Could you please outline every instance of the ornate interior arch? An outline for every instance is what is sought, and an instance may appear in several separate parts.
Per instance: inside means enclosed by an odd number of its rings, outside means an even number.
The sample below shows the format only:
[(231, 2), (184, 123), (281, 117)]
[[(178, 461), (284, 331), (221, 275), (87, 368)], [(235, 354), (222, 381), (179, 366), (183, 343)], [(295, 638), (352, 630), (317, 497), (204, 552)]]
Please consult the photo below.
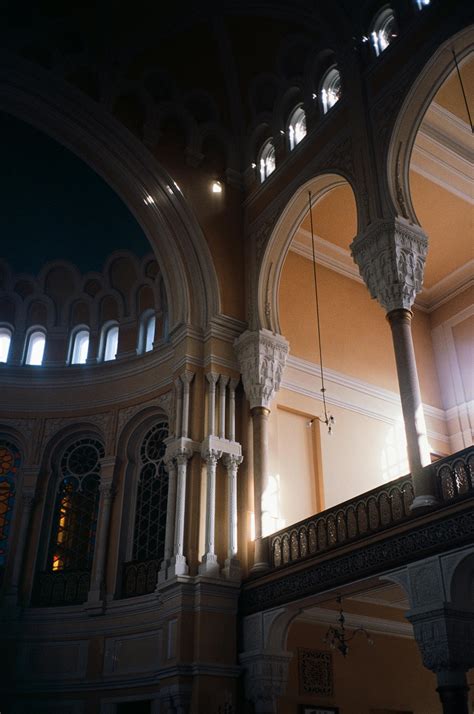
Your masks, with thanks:
[(409, 181), (409, 172), (411, 157), (417, 133), (425, 113), (436, 94), (455, 66), (452, 50), (455, 50), (458, 63), (474, 51), (474, 25), (467, 28), (451, 37), (442, 44), (427, 63), (411, 87), (406, 96), (393, 129), (387, 156), (387, 178), (389, 193), (396, 212), (417, 224), (419, 223), (412, 202)]
[(339, 186), (349, 184), (348, 180), (340, 174), (332, 173), (325, 173), (312, 178), (301, 185), (282, 211), (275, 225), (267, 244), (263, 255), (258, 278), (258, 317), (260, 326), (281, 335), (278, 305), (279, 286), (284, 262), (295, 233), (308, 211), (308, 191), (312, 193), (312, 206), (326, 194)]
[(188, 322), (202, 329), (221, 308), (217, 276), (207, 244), (195, 217), (176, 184), (141, 143), (110, 114), (82, 93), (38, 67), (5, 52), (2, 56), (2, 68), (0, 72), (0, 109), (31, 123), (70, 149), (103, 177), (122, 199), (140, 224), (152, 247), (162, 270), (169, 307), (170, 330)]

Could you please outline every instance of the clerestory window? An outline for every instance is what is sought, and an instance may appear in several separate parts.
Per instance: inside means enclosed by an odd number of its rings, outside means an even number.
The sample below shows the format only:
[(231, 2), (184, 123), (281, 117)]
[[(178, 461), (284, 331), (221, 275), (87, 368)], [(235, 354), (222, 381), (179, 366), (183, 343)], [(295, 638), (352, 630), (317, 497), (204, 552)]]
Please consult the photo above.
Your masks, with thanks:
[(85, 329), (81, 329), (74, 334), (73, 339), (71, 358), (71, 364), (85, 364), (87, 359), (89, 346), (89, 330)]
[(0, 362), (5, 364), (8, 360), (12, 336), (12, 330), (6, 327), (0, 327)]
[(25, 364), (30, 365), (42, 365), (46, 341), (46, 336), (44, 332), (36, 329), (35, 331), (31, 332), (28, 338)]
[(322, 79), (320, 92), (321, 104), (323, 113), (326, 114), (337, 102), (340, 99), (342, 91), (341, 82), (341, 76), (337, 67), (331, 67)]
[(104, 329), (103, 337), (104, 341), (103, 356), (103, 361), (110, 361), (115, 359), (116, 357), (118, 345), (119, 329), (118, 325), (110, 325)]
[(272, 140), (268, 139), (264, 144), (260, 152), (258, 165), (259, 167), (260, 179), (262, 183), (265, 181), (276, 168), (276, 160), (275, 149)]
[(395, 16), (393, 11), (391, 8), (387, 8), (376, 16), (372, 26), (372, 30), (370, 36), (372, 46), (377, 57), (386, 49), (397, 36), (398, 30)]
[(294, 149), (306, 135), (307, 131), (306, 126), (306, 116), (303, 108), (300, 106), (295, 109), (290, 116), (288, 128), (288, 134), (290, 150)]

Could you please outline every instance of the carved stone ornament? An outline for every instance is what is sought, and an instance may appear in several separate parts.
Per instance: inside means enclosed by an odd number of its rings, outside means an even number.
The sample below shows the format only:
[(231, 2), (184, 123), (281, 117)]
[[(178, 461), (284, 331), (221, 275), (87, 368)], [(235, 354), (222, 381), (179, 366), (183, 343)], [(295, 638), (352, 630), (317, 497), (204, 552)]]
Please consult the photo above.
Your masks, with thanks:
[(474, 666), (474, 617), (472, 612), (456, 611), (446, 606), (441, 609), (417, 614), (408, 613), (407, 617), (413, 625), (415, 637), (422, 655), (424, 666), (433, 672), (452, 671), (467, 671)]
[(323, 696), (334, 696), (332, 655), (328, 652), (305, 648), (298, 648), (298, 658), (299, 688), (300, 694), (309, 694)]
[(240, 365), (245, 392), (252, 408), (259, 406), (268, 408), (274, 395), (279, 389), (285, 364), (289, 350), (289, 344), (283, 336), (275, 334), (268, 330), (263, 329), (255, 332), (246, 331), (233, 343)]
[(245, 671), (245, 694), (247, 699), (253, 703), (256, 714), (264, 714), (275, 711), (276, 700), (283, 695), (287, 687), (289, 660), (293, 657), (291, 653), (270, 654), (266, 652), (260, 652), (256, 654), (244, 653), (240, 656), (240, 661)]
[(400, 217), (392, 219), (376, 221), (369, 226), (365, 233), (357, 236), (351, 245), (352, 255), (359, 268), (360, 274), (368, 288), (372, 298), (376, 298), (388, 313), (396, 309), (411, 309), (417, 294), (422, 290), (424, 269), (428, 245), (428, 240), (421, 228)]

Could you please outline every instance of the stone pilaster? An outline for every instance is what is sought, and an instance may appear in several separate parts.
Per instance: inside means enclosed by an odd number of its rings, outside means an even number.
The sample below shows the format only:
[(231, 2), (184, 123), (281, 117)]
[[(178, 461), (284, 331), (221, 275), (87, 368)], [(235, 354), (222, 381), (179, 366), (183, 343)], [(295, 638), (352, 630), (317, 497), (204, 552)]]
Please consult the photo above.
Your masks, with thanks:
[(207, 480), (206, 491), (206, 516), (205, 539), (205, 551), (199, 569), (199, 574), (214, 577), (219, 577), (219, 566), (215, 549), (215, 523), (216, 501), (216, 474), (217, 462), (222, 453), (213, 449), (209, 449), (202, 454), (206, 467)]
[(106, 457), (101, 460), (101, 481), (99, 489), (100, 493), (97, 526), (97, 532), (91, 578), (91, 583), (89, 591), (88, 598), (85, 608), (92, 616), (102, 610), (103, 604), (104, 586), (107, 550), (108, 550), (108, 537), (112, 502), (114, 497), (113, 478), (116, 461), (115, 457)]

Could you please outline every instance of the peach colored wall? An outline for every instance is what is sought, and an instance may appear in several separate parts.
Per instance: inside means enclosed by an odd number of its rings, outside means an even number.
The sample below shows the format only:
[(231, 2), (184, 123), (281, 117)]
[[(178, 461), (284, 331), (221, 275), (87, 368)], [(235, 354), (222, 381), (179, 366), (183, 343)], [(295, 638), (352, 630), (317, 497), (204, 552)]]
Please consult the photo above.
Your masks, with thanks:
[(458, 362), (465, 395), (467, 401), (474, 399), (473, 369), (474, 363), (474, 316), (472, 316), (452, 327)]
[[(434, 675), (423, 666), (415, 640), (379, 634), (370, 634), (375, 644), (371, 647), (363, 636), (358, 636), (351, 643), (349, 653), (346, 658), (322, 643), (328, 626), (296, 621), (290, 628), (287, 649), (294, 653), (289, 670), (289, 681), (286, 694), (279, 703), (278, 714), (297, 714), (299, 704), (337, 706), (340, 714), (370, 714), (371, 709), (399, 710), (416, 714), (441, 714), (442, 710), (436, 690), (436, 680)], [(297, 651), (299, 647), (331, 652), (334, 677), (334, 697), (325, 697), (299, 692)]]
[[(318, 264), (318, 276), (323, 354), (326, 367), (398, 393), (398, 383), (391, 334), (383, 310), (377, 302), (371, 299), (365, 286)], [(280, 323), (282, 332), (290, 343), (290, 354), (318, 363), (316, 319), (311, 261), (291, 251), (286, 258), (281, 277), (279, 296)], [(413, 334), (423, 402), (440, 407), (441, 402), (430, 335), (430, 321), (426, 314), (417, 310), (413, 322)]]
[(456, 315), (466, 308), (467, 308), (474, 304), (474, 287), (470, 287), (465, 290), (454, 297), (450, 300), (444, 303), (430, 314), (431, 328), (433, 329), (450, 318)]

